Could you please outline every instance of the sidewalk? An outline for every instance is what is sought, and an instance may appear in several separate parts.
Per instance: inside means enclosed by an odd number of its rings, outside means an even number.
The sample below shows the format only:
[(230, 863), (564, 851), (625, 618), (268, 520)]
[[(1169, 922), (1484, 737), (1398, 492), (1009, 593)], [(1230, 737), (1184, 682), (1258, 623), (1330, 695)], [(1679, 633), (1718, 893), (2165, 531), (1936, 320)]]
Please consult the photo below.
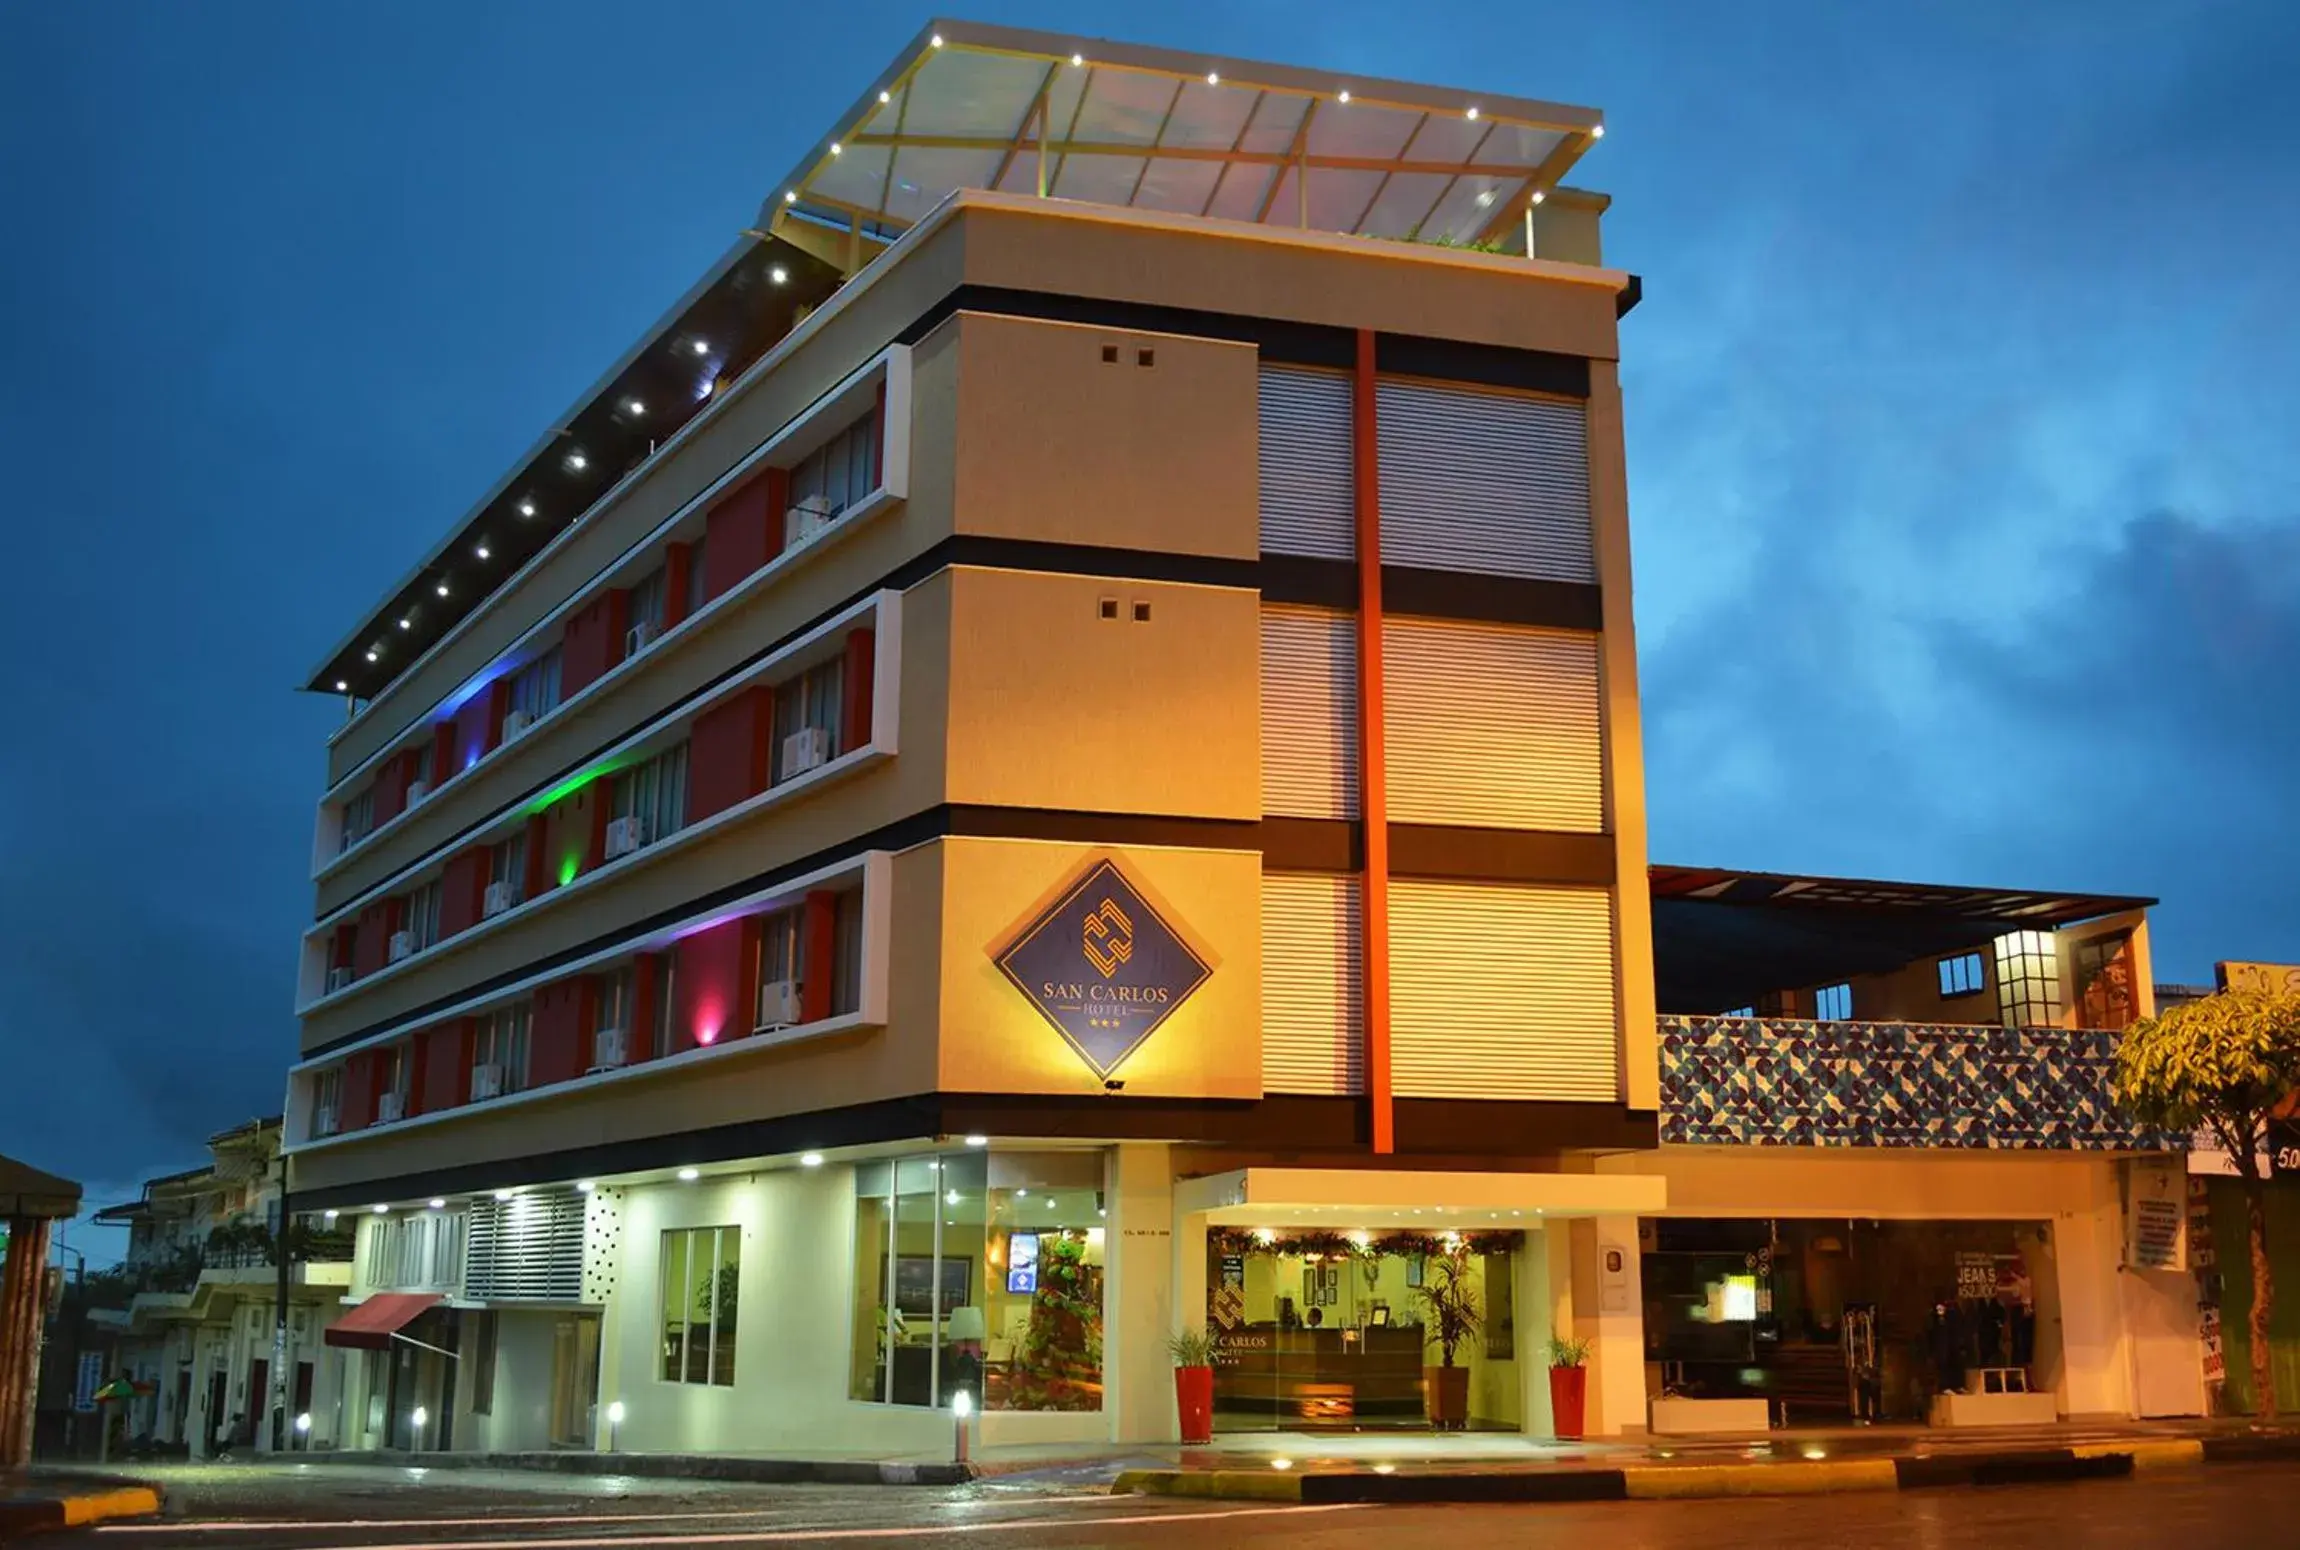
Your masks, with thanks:
[(124, 1480), (73, 1474), (52, 1474), (37, 1467), (29, 1473), (0, 1474), (0, 1544), (31, 1534), (84, 1526), (113, 1519), (156, 1515), (161, 1509), (161, 1494), (153, 1487)]

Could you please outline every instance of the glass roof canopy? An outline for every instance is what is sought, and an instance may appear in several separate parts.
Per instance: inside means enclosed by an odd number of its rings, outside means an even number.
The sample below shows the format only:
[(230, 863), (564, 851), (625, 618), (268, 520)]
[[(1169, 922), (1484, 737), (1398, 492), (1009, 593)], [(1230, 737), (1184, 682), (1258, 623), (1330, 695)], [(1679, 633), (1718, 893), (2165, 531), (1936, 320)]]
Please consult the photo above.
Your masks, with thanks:
[(1590, 109), (956, 21), (938, 21), (922, 31), (767, 202), (760, 221), (767, 230), (796, 218), (886, 239), (917, 222), (956, 188), (977, 188), (1330, 232), (1459, 244), (1496, 240), (1552, 190), (1603, 131), (1602, 115)]

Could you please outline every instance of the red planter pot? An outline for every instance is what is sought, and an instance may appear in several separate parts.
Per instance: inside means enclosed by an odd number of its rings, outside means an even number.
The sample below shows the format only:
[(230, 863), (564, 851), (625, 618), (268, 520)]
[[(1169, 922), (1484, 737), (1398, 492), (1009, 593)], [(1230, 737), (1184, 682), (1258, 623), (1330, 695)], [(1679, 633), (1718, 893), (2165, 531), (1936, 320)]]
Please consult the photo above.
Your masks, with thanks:
[(1555, 1435), (1560, 1439), (1579, 1440), (1584, 1437), (1587, 1368), (1581, 1367), (1551, 1367), (1549, 1373)]
[(1210, 1366), (1177, 1367), (1174, 1372), (1181, 1441), (1185, 1444), (1201, 1444), (1210, 1442), (1212, 1434), (1214, 1372)]

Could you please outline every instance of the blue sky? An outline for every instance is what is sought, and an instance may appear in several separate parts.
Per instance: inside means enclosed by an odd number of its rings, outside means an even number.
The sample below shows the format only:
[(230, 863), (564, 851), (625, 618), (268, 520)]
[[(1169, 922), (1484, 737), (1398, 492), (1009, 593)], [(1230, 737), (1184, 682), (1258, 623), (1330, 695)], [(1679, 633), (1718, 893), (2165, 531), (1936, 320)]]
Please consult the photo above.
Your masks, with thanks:
[[(2157, 977), (2199, 980), (2215, 958), (2297, 955), (2294, 671), (2300, 664), (2299, 112), (2289, 88), (2300, 10), (2287, 4), (1615, 5), (985, 4), (981, 19), (1598, 105), (1612, 132), (1576, 180), (1611, 192), (1608, 257), (1646, 282), (1623, 342), (1654, 855), (1674, 861), (2157, 894)], [(0, 1148), (120, 1194), (142, 1174), (197, 1161), (205, 1134), (279, 1104), (322, 741), (338, 708), (292, 691), (313, 660), (751, 220), (762, 194), (927, 15), (901, 6), (510, 4), (242, 5), (0, 9), (0, 451), (13, 606), (0, 612), (0, 695), (15, 729), (0, 782)]]

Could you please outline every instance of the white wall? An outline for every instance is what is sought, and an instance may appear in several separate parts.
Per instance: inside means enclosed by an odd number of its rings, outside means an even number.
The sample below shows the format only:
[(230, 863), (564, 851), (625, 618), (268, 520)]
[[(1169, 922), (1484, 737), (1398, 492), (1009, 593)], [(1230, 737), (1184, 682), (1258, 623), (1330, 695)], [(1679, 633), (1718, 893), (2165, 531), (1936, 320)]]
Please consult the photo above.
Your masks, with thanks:
[[(537, 1310), (498, 1310), (494, 1379), (489, 1414), (469, 1417), (468, 1450), (498, 1452), (541, 1451), (551, 1446), (551, 1406), (558, 1312)], [(466, 1361), (475, 1342), (466, 1334)]]

